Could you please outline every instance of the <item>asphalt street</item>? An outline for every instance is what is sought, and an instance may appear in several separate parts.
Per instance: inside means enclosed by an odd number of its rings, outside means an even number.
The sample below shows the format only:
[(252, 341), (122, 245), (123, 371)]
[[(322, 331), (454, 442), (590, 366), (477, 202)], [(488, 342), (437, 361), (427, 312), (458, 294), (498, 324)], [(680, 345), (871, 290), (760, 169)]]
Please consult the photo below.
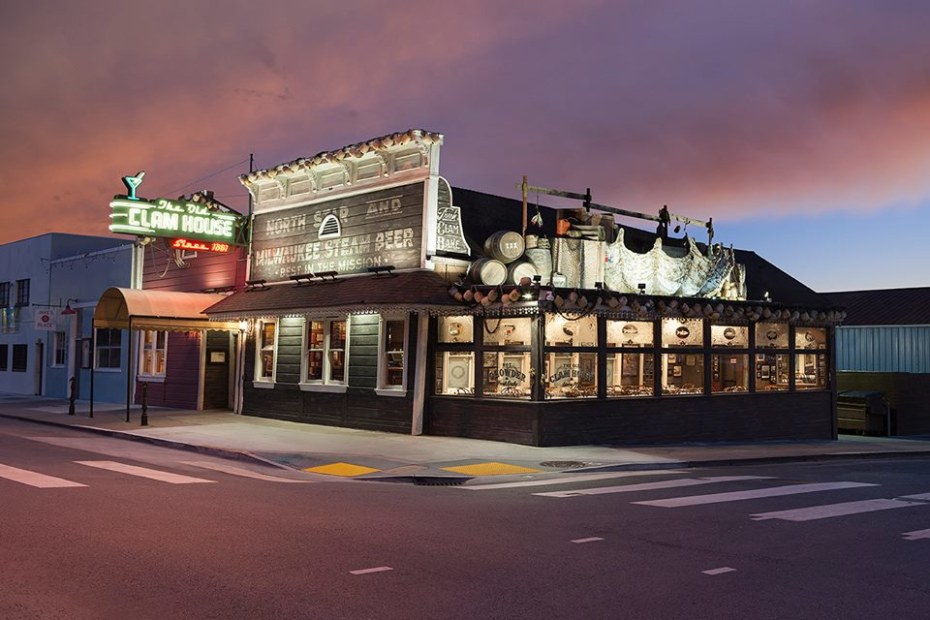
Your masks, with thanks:
[(930, 595), (926, 577), (930, 564), (930, 462), (926, 459), (870, 460), (674, 470), (480, 477), (463, 486), (429, 486), (341, 479), (273, 468), (18, 421), (0, 419), (0, 618), (113, 618), (463, 618), (792, 618), (926, 618)]

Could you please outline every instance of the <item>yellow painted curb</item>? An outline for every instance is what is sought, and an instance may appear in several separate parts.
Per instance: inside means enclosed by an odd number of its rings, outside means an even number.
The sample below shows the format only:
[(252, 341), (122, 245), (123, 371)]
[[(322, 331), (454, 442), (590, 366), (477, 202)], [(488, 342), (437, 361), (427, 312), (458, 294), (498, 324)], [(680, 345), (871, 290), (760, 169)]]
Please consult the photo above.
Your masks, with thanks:
[(501, 475), (525, 473), (539, 473), (541, 470), (518, 466), (495, 462), (488, 462), (476, 464), (441, 468), (448, 471), (474, 476), (482, 476)]
[(366, 474), (375, 473), (381, 470), (364, 466), (357, 465), (341, 462), (312, 467), (303, 469), (303, 471), (328, 475), (347, 477), (354, 477)]

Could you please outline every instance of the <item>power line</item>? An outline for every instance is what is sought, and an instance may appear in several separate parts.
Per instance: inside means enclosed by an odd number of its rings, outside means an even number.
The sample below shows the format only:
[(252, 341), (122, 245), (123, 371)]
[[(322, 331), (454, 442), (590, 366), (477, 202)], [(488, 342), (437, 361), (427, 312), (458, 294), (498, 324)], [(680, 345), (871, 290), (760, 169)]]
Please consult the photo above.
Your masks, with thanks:
[(202, 182), (217, 175), (243, 164), (249, 162), (249, 159), (245, 159), (236, 162), (222, 169), (216, 171), (210, 174), (190, 182), (175, 190), (166, 193), (172, 195), (178, 193), (191, 186)]

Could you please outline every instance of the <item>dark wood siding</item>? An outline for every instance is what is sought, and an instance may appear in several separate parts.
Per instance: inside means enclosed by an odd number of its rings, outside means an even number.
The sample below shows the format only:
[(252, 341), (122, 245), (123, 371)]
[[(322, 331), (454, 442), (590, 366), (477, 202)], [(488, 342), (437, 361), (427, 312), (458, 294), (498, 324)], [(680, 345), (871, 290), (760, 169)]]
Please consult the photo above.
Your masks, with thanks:
[[(190, 332), (168, 332), (168, 351), (164, 381), (160, 382), (147, 382), (148, 386), (147, 401), (149, 406), (159, 406), (182, 409), (196, 409), (198, 405), (198, 395), (200, 376), (200, 356), (201, 334), (195, 330)], [(136, 402), (141, 404), (142, 382), (138, 383), (136, 393)], [(139, 355), (134, 349), (134, 355)]]
[(380, 315), (358, 315), (350, 317), (349, 336), (349, 385), (355, 388), (364, 388), (373, 389), (377, 387), (378, 344), (380, 319)]
[(634, 444), (697, 441), (751, 441), (799, 439), (831, 439), (833, 435), (832, 394), (826, 392), (750, 394), (639, 399), (583, 400), (534, 402), (514, 402), (434, 396), (430, 397), (427, 434), (505, 441), (527, 445), (548, 446), (591, 444)]
[[(228, 332), (209, 329), (206, 333), (206, 364), (204, 370), (204, 385), (203, 408), (208, 409), (229, 408), (230, 366), (231, 353), (230, 348), (230, 336)], [(223, 353), (223, 362), (214, 362), (210, 359), (212, 353)]]
[(234, 286), (245, 280), (245, 253), (243, 248), (235, 248), (228, 254), (198, 252), (195, 258), (186, 259), (181, 267), (174, 261), (175, 251), (168, 247), (166, 239), (157, 239), (144, 248), (143, 273), (143, 288), (147, 290), (167, 290), (185, 292), (200, 292), (206, 289), (214, 289)]

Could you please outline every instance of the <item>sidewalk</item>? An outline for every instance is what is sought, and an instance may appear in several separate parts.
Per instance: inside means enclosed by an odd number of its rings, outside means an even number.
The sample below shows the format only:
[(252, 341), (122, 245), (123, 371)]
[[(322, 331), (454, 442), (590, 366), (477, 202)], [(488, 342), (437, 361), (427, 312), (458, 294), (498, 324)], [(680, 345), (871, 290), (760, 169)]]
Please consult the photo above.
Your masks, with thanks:
[(148, 426), (140, 426), (141, 408), (133, 406), (127, 423), (125, 405), (95, 402), (93, 419), (88, 417), (89, 403), (78, 400), (75, 415), (68, 415), (68, 401), (0, 393), (0, 417), (68, 427), (138, 441), (264, 463), (273, 466), (352, 478), (452, 482), (480, 476), (638, 469), (657, 469), (865, 457), (907, 457), (930, 456), (930, 437), (910, 438), (866, 437), (843, 435), (836, 441), (796, 441), (737, 444), (733, 443), (619, 447), (583, 446), (541, 448), (469, 439), (404, 435), (313, 425), (237, 415), (227, 411), (186, 411), (149, 407)]

